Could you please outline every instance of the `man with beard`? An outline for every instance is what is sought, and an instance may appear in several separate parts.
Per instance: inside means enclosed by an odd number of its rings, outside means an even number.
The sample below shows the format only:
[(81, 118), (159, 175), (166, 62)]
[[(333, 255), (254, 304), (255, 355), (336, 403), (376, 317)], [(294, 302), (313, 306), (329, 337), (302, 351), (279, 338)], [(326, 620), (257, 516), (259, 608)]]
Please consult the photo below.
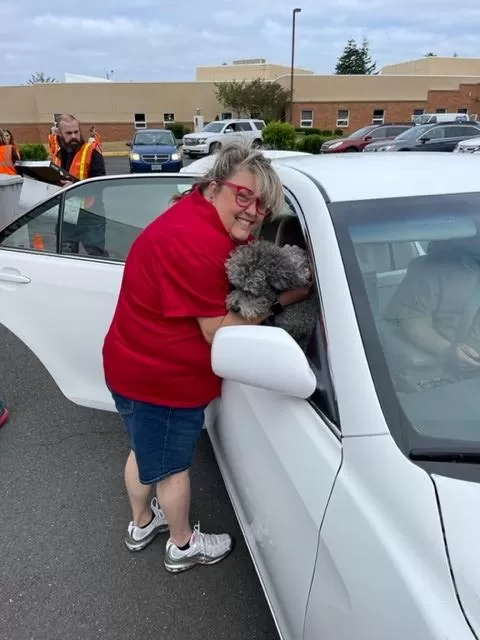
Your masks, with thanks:
[[(66, 198), (66, 202), (62, 232), (62, 252), (80, 254), (80, 244), (82, 244), (87, 254), (100, 257), (108, 257), (105, 247), (105, 219), (103, 203), (99, 195), (93, 195), (94, 185), (92, 185), (92, 195), (80, 198), (76, 197)], [(79, 181), (94, 177), (106, 175), (105, 163), (103, 156), (97, 149), (95, 143), (85, 142), (81, 132), (79, 122), (74, 116), (63, 114), (58, 119), (58, 136), (59, 148), (54, 158), (53, 162), (67, 171)], [(61, 181), (62, 186), (68, 186), (74, 183), (70, 181)]]

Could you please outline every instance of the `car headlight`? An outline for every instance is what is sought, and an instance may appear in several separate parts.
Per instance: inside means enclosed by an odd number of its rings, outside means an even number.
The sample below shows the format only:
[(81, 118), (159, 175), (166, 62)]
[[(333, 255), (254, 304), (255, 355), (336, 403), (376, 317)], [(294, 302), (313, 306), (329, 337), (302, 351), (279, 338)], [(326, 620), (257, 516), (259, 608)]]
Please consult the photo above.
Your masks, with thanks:
[(131, 153), (130, 154), (130, 160), (133, 161), (139, 161), (140, 159), (140, 154), (138, 153), (133, 152)]
[(331, 144), (327, 144), (329, 145), (324, 148), (326, 149), (335, 149), (339, 147), (343, 144), (343, 140), (341, 141), (335, 142)]
[(206, 142), (207, 138), (199, 138), (198, 141), (199, 144), (204, 144)]
[(181, 153), (177, 152), (176, 152), (171, 155), (171, 160), (174, 161), (178, 161), (182, 158)]

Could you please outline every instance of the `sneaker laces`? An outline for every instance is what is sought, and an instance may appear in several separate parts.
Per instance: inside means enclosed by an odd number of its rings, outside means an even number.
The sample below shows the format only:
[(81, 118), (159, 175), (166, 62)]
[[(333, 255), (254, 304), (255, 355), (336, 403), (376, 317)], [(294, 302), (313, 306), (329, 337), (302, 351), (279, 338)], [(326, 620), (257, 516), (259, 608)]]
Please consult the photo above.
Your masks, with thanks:
[(196, 522), (198, 523), (194, 527), (194, 543), (198, 543), (203, 553), (207, 553), (207, 548), (211, 547), (215, 547), (222, 543), (221, 535), (215, 534), (205, 533), (201, 531), (200, 526), (200, 522)]

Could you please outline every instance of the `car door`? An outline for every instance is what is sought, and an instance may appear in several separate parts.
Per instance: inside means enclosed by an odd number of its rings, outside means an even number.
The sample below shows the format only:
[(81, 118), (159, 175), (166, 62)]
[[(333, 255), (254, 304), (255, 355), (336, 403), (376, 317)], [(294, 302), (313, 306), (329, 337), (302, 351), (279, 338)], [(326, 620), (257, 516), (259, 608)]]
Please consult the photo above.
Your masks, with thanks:
[(435, 151), (447, 151), (446, 131), (446, 127), (442, 126), (438, 126), (429, 130), (419, 138), (414, 148), (415, 151), (424, 151), (428, 152)]
[[(318, 389), (309, 400), (299, 400), (237, 383), (224, 381), (221, 399), (216, 408), (216, 415), (209, 423), (208, 427), (217, 460), (267, 597), (282, 635), (286, 638), (302, 638), (305, 614), (314, 566), (321, 524), (341, 462), (342, 450), (322, 319), (321, 313), (308, 352), (310, 363), (317, 376)], [(313, 209), (316, 216), (322, 214), (322, 199), (318, 191), (318, 196)], [(292, 196), (290, 201), (294, 214), (302, 216), (299, 205)], [(294, 178), (298, 182), (308, 182), (307, 178), (299, 174)], [(263, 237), (276, 237), (274, 232)], [(310, 249), (312, 263), (316, 259)], [(320, 253), (325, 247), (315, 247)]]
[(181, 174), (174, 176), (135, 177), (131, 176), (101, 178), (79, 183), (33, 209), (0, 233), (0, 322), (25, 343), (42, 362), (66, 397), (77, 404), (102, 409), (114, 409), (104, 381), (101, 351), (104, 337), (113, 315), (123, 273), (123, 265), (131, 245), (142, 229), (169, 206), (171, 196), (191, 184), (192, 179)]

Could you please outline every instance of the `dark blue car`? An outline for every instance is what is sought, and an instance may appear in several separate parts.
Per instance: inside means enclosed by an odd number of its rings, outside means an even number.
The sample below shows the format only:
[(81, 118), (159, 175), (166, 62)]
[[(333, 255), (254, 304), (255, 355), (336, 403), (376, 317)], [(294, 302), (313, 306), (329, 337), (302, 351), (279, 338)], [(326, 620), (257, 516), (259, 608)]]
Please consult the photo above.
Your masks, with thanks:
[(136, 133), (131, 143), (127, 143), (131, 148), (129, 159), (131, 173), (168, 172), (179, 172), (183, 165), (183, 157), (172, 131), (165, 129), (144, 129)]

